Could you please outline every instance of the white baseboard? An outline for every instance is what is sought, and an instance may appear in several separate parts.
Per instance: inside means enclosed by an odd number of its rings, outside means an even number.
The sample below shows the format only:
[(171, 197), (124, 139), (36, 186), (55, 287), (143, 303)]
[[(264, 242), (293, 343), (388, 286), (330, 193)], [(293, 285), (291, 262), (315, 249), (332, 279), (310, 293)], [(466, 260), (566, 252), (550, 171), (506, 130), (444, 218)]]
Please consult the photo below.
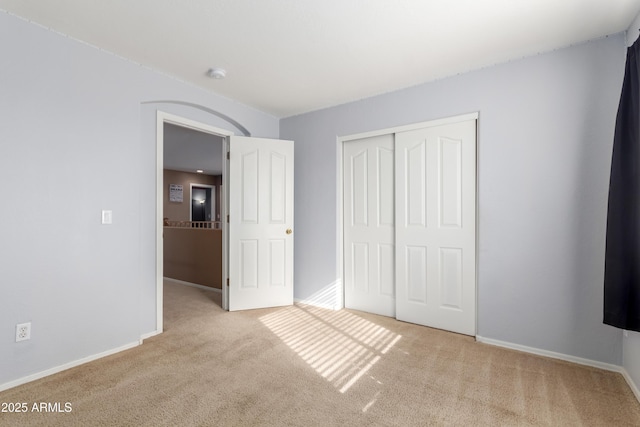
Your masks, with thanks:
[(142, 344), (142, 340), (141, 340), (97, 354), (89, 356), (55, 367), (8, 382), (9, 383), (0, 384), (0, 392), (43, 378), (86, 363), (123, 351), (136, 347)]
[(294, 299), (294, 303), (296, 304), (300, 304), (312, 306), (320, 308), (327, 309), (335, 311), (341, 309), (341, 307), (337, 307), (333, 304), (329, 304), (320, 302), (310, 299)]
[(483, 343), (520, 351), (533, 354), (571, 362), (582, 365), (594, 367), (610, 371), (622, 373), (623, 367), (616, 365), (578, 357), (546, 350), (526, 346), (498, 340), (477, 336), (476, 337), (476, 341)]
[(184, 285), (194, 287), (205, 290), (220, 293), (223, 291), (220, 289), (214, 288), (186, 281), (184, 281), (167, 277), (163, 277), (164, 280), (170, 281), (175, 283)]
[(627, 370), (623, 367), (621, 372), (626, 381), (637, 399), (640, 403), (640, 391), (638, 387), (635, 383), (632, 378), (629, 374)]
[(145, 334), (141, 335), (141, 341), (143, 341), (154, 336), (158, 335), (162, 333), (162, 331), (156, 330)]

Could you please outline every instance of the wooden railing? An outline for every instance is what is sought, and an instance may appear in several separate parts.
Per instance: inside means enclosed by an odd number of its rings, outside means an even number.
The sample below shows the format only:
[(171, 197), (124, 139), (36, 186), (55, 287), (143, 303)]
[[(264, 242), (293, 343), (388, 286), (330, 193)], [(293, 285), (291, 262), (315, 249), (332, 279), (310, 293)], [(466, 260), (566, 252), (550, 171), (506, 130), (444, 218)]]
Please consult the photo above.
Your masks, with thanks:
[(213, 229), (221, 229), (222, 222), (218, 221), (178, 221), (164, 220), (164, 227), (185, 228)]

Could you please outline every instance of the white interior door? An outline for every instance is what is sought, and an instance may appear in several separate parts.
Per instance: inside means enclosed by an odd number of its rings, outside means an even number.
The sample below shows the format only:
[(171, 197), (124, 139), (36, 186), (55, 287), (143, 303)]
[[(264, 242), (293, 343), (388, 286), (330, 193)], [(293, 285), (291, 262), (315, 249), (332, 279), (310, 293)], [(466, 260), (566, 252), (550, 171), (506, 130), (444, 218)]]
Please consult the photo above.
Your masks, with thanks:
[(343, 145), (344, 245), (344, 259), (345, 307), (370, 312), (391, 317), (395, 316), (395, 299), (394, 194), (394, 146), (393, 135), (389, 134), (348, 142)]
[(229, 311), (289, 305), (293, 304), (293, 153), (293, 141), (276, 140), (231, 136), (230, 140), (229, 181)]
[(475, 335), (475, 311), (476, 255), (475, 251), (476, 219), (476, 120), (462, 122), (398, 133), (395, 140), (396, 156), (396, 317), (401, 320), (470, 335)]

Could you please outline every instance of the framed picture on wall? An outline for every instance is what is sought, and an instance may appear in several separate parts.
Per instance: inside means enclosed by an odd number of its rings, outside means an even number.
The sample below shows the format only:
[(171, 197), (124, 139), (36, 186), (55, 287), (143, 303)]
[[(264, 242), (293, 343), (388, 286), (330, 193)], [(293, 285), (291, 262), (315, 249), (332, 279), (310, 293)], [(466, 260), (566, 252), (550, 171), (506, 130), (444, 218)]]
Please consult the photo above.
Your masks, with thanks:
[(172, 202), (182, 203), (183, 201), (183, 186), (178, 184), (170, 184), (169, 187), (169, 201)]

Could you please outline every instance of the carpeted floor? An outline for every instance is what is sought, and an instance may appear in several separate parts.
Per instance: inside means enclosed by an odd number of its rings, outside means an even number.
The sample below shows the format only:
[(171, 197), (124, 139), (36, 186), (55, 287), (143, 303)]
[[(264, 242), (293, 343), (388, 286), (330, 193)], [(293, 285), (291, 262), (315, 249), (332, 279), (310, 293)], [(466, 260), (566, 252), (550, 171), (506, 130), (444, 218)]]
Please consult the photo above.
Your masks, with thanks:
[(305, 306), (226, 313), (219, 308), (218, 294), (187, 286), (165, 282), (165, 333), (147, 340), (142, 346), (0, 393), (0, 402), (58, 402), (61, 409), (68, 402), (71, 413), (0, 413), (0, 425), (5, 426), (333, 426), (420, 426), (424, 425), (497, 426), (640, 426), (640, 405), (620, 374), (614, 373), (476, 343), (472, 338), (355, 311), (331, 311)]

